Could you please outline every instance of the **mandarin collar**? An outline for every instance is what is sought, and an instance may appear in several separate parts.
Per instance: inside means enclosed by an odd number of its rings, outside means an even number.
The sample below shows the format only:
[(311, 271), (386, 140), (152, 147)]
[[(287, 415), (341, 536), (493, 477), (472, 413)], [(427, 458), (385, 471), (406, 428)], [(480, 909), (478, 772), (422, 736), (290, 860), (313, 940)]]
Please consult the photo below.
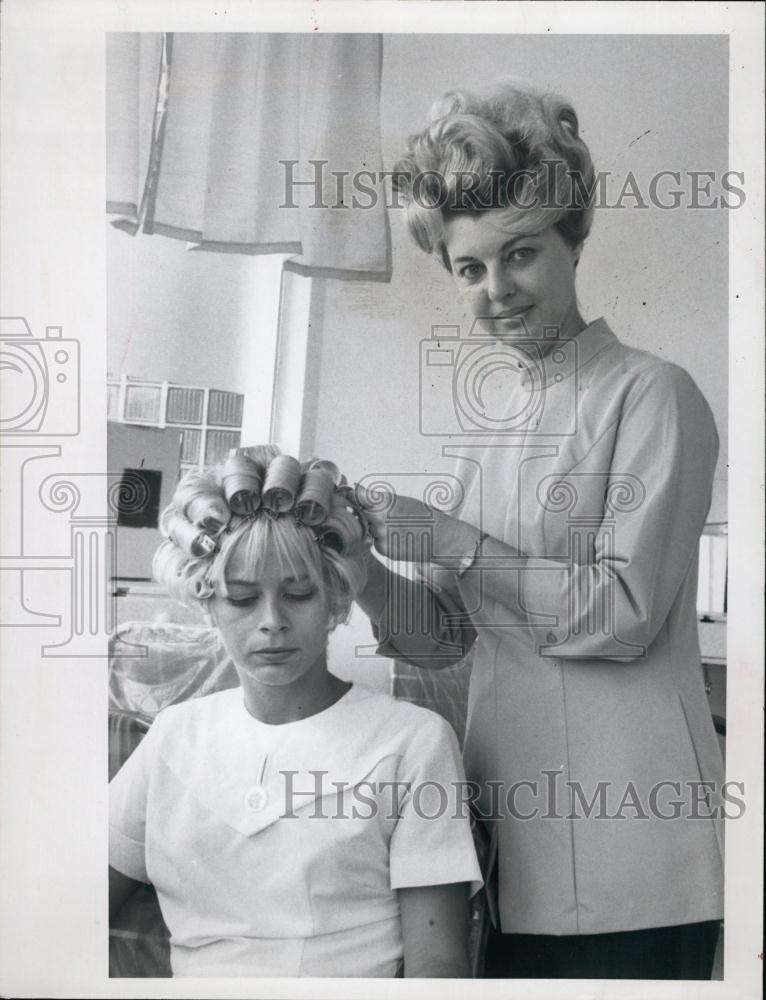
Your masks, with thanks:
[(530, 356), (527, 352), (513, 350), (513, 363), (520, 373), (520, 382), (522, 386), (533, 384), (548, 387), (571, 377), (589, 363), (602, 351), (615, 343), (616, 337), (603, 318), (599, 318), (586, 326), (576, 337), (562, 340), (560, 345), (552, 350), (541, 359)]

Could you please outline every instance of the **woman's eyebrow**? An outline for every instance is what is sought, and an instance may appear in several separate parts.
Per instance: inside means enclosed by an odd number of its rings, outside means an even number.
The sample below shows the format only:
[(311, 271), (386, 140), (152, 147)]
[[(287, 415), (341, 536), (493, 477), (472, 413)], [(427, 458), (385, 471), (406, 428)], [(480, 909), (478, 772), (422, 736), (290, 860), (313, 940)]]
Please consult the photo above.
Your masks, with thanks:
[(479, 259), (475, 257), (470, 255), (463, 255), (455, 258), (451, 258), (451, 262), (453, 265), (463, 261), (474, 260)]
[[(289, 576), (280, 581), (282, 585), (304, 584), (311, 582), (310, 576), (304, 575), (300, 577)], [(256, 587), (261, 586), (260, 581), (254, 580), (240, 580), (236, 579), (227, 581), (227, 586)]]
[(505, 250), (511, 247), (518, 242), (529, 239), (533, 239), (540, 236), (541, 232), (525, 232), (511, 238), (502, 245), (501, 250)]
[[(539, 232), (522, 233), (513, 237), (504, 243), (500, 249), (500, 253), (509, 249), (515, 244), (522, 240), (535, 238), (541, 235)], [(451, 263), (456, 264), (463, 261), (474, 260), (480, 259), (472, 255), (465, 255), (453, 258)]]

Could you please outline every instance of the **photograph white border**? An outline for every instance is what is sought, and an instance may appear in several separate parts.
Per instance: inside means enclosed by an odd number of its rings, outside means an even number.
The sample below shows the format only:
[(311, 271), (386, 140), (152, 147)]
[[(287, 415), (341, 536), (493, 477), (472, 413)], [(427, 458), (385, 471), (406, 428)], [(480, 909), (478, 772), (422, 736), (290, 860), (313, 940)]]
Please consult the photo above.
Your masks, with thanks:
[[(109, 31), (311, 31), (728, 34), (730, 41), (730, 166), (746, 174), (747, 204), (730, 215), (730, 420), (728, 662), (737, 675), (728, 690), (727, 773), (746, 784), (747, 814), (727, 827), (725, 980), (707, 983), (563, 982), (358, 980), (109, 980), (107, 966), (106, 887), (106, 659), (43, 659), (36, 629), (0, 629), (3, 659), (0, 677), (0, 994), (21, 997), (359, 997), (421, 996), (458, 997), (677, 997), (754, 998), (760, 995), (762, 969), (763, 603), (763, 194), (763, 6), (755, 3), (521, 3), (400, 0), (255, 2), (228, 0), (219, 7), (197, 1), (4, 0), (2, 15), (2, 174), (2, 315), (25, 316), (36, 337), (54, 325), (81, 344), (82, 427), (80, 435), (59, 440), (62, 474), (106, 470), (106, 330), (104, 72), (104, 34)], [(4, 478), (5, 508), (21, 486)], [(3, 553), (15, 551), (4, 525)], [(65, 598), (53, 591), (50, 606)]]

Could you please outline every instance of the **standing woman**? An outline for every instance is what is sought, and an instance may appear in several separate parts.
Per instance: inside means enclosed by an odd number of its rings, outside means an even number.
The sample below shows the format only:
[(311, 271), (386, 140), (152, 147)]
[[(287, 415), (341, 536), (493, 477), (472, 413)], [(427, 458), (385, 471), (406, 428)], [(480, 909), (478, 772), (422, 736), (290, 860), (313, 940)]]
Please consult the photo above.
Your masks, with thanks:
[[(696, 612), (698, 542), (709, 506), (719, 442), (709, 406), (684, 369), (620, 342), (603, 319), (585, 321), (576, 298), (576, 268), (591, 224), (594, 169), (573, 108), (559, 97), (506, 81), (487, 95), (448, 94), (434, 106), (427, 129), (412, 138), (397, 171), (411, 233), (451, 274), (482, 338), (459, 349), (454, 364), (481, 367), (480, 350), (494, 363), (494, 389), (501, 378), (507, 405), (501, 416), (477, 413), (456, 469), (466, 494), (457, 517), (433, 510), (412, 498), (359, 492), (374, 529), (377, 552), (395, 561), (407, 550), (396, 523), (431, 523), (433, 551), (413, 583), (372, 559), (366, 587), (357, 600), (370, 616), (384, 653), (424, 667), (446, 667), (475, 643), (464, 756), (467, 775), (483, 788), (475, 808), (488, 819), (496, 842), (497, 927), (489, 934), (486, 977), (709, 978), (723, 909), (722, 822), (719, 811), (723, 765), (701, 677)], [(418, 629), (399, 621), (398, 608), (427, 608)], [(386, 518), (394, 503), (398, 521)]]

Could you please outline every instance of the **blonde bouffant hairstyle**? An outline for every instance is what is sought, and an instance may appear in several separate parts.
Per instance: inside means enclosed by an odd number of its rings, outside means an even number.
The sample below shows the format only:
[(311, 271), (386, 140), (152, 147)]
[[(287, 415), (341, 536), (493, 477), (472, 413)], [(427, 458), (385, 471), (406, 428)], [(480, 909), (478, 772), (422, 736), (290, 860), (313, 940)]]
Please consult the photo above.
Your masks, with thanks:
[(557, 94), (540, 92), (526, 81), (510, 78), (497, 81), (487, 92), (449, 92), (433, 104), (425, 130), (408, 138), (406, 151), (394, 167), (393, 182), (406, 207), (408, 228), (416, 243), (426, 252), (434, 254), (450, 272), (451, 266), (445, 245), (444, 224), (452, 213), (505, 210), (517, 226), (521, 219), (533, 230), (554, 224), (569, 247), (578, 248), (590, 233), (593, 212), (594, 170), (589, 149), (580, 136), (578, 119), (573, 106)]
[[(189, 471), (178, 483), (172, 501), (162, 514), (161, 529), (166, 538), (155, 554), (152, 568), (155, 579), (166, 587), (169, 593), (184, 604), (197, 604), (204, 612), (207, 600), (215, 596), (227, 596), (226, 570), (236, 550), (252, 570), (254, 580), (266, 558), (278, 559), (281, 568), (297, 578), (305, 576), (326, 594), (330, 610), (329, 628), (347, 620), (354, 599), (365, 584), (370, 540), (364, 523), (339, 475), (337, 483), (328, 478), (327, 468), (338, 471), (331, 463), (303, 462), (282, 455), (277, 447), (267, 445), (237, 449), (235, 461), (262, 486), (268, 486), (268, 473), (275, 470), (274, 460), (292, 466), (296, 473), (296, 494), (281, 511), (268, 506), (265, 489), (261, 500), (257, 486), (249, 509), (243, 514), (235, 496), (231, 496), (231, 458), (214, 469)], [(324, 466), (324, 509), (304, 524), (300, 502), (310, 468)]]

